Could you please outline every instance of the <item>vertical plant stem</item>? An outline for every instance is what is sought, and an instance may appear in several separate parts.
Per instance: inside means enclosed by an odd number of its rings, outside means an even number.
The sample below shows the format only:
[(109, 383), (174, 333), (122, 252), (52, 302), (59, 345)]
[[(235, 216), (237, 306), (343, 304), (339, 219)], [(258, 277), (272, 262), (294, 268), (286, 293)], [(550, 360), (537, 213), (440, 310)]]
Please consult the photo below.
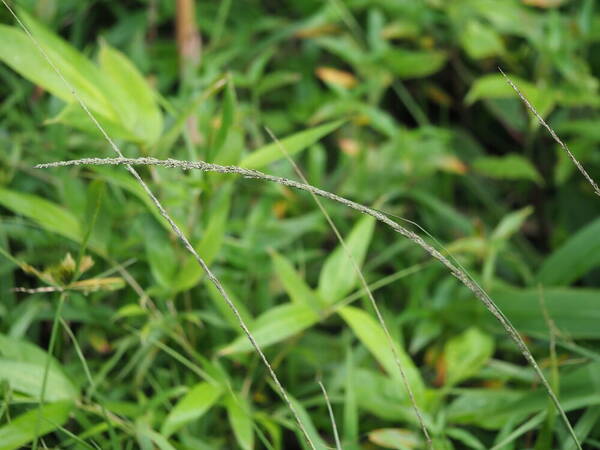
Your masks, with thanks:
[(59, 294), (58, 304), (56, 308), (53, 320), (49, 345), (47, 352), (47, 356), (42, 381), (37, 417), (35, 427), (34, 439), (32, 447), (32, 450), (37, 450), (39, 439), (38, 433), (42, 418), (44, 402), (46, 392), (48, 377), (52, 356), (56, 342), (60, 321), (63, 306), (68, 294), (64, 291)]

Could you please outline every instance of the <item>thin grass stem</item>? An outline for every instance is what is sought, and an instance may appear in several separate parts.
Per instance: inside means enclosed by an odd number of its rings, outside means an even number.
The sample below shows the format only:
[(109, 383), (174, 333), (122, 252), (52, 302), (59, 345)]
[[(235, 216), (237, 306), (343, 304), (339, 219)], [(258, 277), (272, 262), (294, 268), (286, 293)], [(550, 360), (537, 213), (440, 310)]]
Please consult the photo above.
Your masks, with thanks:
[(333, 430), (336, 447), (337, 450), (342, 450), (342, 447), (340, 441), (336, 422), (331, 403), (328, 395), (324, 385), (321, 380), (318, 380), (318, 383), (323, 393), (324, 398), (327, 406)]
[(537, 119), (548, 131), (552, 137), (561, 147), (566, 153), (573, 163), (584, 177), (591, 185), (596, 195), (600, 196), (600, 188), (587, 172), (579, 161), (575, 157), (566, 144), (562, 141), (551, 127), (547, 123), (538, 112), (534, 106), (530, 103), (526, 97), (507, 75), (503, 71), (499, 66), (499, 70), (506, 80), (508, 84), (512, 87), (520, 98), (530, 111), (534, 114)]

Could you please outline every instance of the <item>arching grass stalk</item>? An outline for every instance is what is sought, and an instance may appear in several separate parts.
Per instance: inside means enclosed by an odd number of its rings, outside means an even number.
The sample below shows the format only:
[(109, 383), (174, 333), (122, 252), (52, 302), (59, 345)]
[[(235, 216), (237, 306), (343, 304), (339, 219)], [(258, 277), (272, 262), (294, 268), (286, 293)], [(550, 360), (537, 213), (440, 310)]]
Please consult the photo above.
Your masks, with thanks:
[[(373, 295), (363, 274), (358, 264), (352, 254), (345, 241), (331, 217), (316, 194), (311, 191), (310, 193), (315, 202), (323, 214), (333, 231), (350, 261), (364, 289), (375, 312), (376, 317), (386, 337), (387, 342), (399, 372), (401, 379), (427, 443), (428, 449), (433, 450), (433, 445), (422, 415), (404, 369), (402, 365), (395, 345), (391, 335)], [(309, 185), (308, 181), (301, 170), (275, 135), (267, 127), (267, 132), (276, 143), (304, 184)], [(322, 386), (324, 392), (324, 387)]]
[(463, 271), (454, 264), (445, 256), (415, 233), (403, 227), (382, 213), (374, 209), (313, 186), (285, 178), (269, 175), (259, 171), (235, 166), (225, 166), (198, 161), (193, 162), (170, 159), (164, 160), (159, 160), (155, 158), (87, 158), (76, 160), (64, 161), (37, 165), (36, 168), (46, 168), (64, 166), (92, 165), (153, 165), (190, 170), (194, 169), (205, 171), (240, 175), (246, 178), (265, 180), (312, 193), (321, 197), (335, 201), (360, 212), (371, 216), (417, 244), (433, 257), (446, 266), (454, 276), (466, 286), (484, 305), (500, 323), (503, 328), (516, 344), (526, 360), (533, 368), (553, 402), (574, 441), (580, 450), (581, 446), (563, 408), (535, 359), (516, 329), (509, 320), (500, 310), (484, 289), (476, 283)]
[(508, 84), (512, 87), (520, 98), (530, 111), (534, 114), (537, 119), (548, 131), (552, 137), (561, 147), (566, 153), (573, 163), (584, 177), (591, 185), (596, 195), (600, 196), (600, 188), (596, 182), (591, 177), (579, 161), (575, 157), (568, 147), (558, 136), (555, 132), (542, 117), (538, 112), (534, 106), (530, 103), (526, 97), (520, 90), (504, 72), (499, 66), (499, 70), (506, 80)]
[[(169, 224), (174, 232), (204, 271), (207, 277), (214, 285), (232, 311), (251, 344), (260, 357), (277, 387), (281, 396), (289, 408), (307, 442), (312, 449), (316, 450), (315, 446), (291, 401), (265, 355), (262, 351), (236, 307), (229, 297), (219, 280), (212, 272), (202, 257), (198, 254), (189, 241), (145, 183), (137, 172), (131, 165), (127, 164), (126, 169), (141, 186), (159, 211), (161, 215)], [(69, 90), (78, 103), (112, 149), (120, 158), (124, 158), (123, 153), (96, 118), (72, 84), (68, 82), (60, 70), (37, 40), (5, 0), (1, 0), (7, 9), (60, 79)], [(37, 446), (37, 437), (34, 443), (34, 450)], [(55, 318), (55, 325), (58, 321), (58, 314)]]

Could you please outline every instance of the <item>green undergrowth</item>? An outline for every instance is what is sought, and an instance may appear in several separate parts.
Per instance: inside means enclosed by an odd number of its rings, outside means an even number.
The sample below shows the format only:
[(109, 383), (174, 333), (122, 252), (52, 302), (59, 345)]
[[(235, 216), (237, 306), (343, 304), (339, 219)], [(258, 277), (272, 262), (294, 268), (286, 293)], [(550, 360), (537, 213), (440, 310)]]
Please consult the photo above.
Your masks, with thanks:
[[(134, 3), (31, 0), (16, 3), (20, 19), (126, 157), (170, 158), (238, 166), (292, 179), (298, 178), (281, 147), (301, 166), (310, 184), (382, 211), (452, 259), (483, 287), (524, 338), (557, 396), (584, 448), (600, 448), (600, 201), (567, 156), (526, 109), (496, 68), (500, 65), (567, 144), (594, 180), (600, 173), (597, 124), (600, 17), (592, 2), (492, 0), (381, 2), (376, 0), (277, 2), (196, 2), (196, 17), (203, 40), (200, 61), (192, 68), (179, 65), (174, 34), (175, 2), (153, 1)], [(229, 307), (140, 186), (122, 167), (96, 165), (34, 170), (36, 163), (116, 155), (35, 45), (2, 6), (0, 14), (0, 364), (0, 448), (284, 449), (309, 447), (289, 409)], [(275, 370), (315, 448), (336, 448), (334, 426), (343, 449), (425, 449), (426, 442), (390, 347), (353, 265), (358, 264), (380, 309), (434, 449), (577, 448), (538, 378), (504, 330), (464, 284), (410, 240), (342, 205), (321, 200), (346, 243), (342, 245), (310, 195), (286, 186), (232, 175), (144, 165), (136, 169), (220, 282)], [(326, 389), (333, 413), (333, 424), (319, 380)]]

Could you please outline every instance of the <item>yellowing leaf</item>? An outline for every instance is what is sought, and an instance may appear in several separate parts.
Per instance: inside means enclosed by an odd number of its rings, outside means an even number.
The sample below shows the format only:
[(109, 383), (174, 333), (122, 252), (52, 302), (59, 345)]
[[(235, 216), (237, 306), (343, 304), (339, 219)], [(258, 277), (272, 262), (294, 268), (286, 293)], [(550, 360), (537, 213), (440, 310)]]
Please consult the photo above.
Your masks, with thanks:
[(334, 68), (330, 67), (318, 67), (315, 71), (316, 74), (322, 81), (343, 87), (348, 89), (354, 87), (359, 82), (356, 78), (352, 73)]
[(420, 435), (413, 431), (404, 429), (394, 428), (385, 428), (371, 431), (368, 435), (370, 441), (379, 446), (385, 448), (402, 450), (422, 448), (423, 440)]

